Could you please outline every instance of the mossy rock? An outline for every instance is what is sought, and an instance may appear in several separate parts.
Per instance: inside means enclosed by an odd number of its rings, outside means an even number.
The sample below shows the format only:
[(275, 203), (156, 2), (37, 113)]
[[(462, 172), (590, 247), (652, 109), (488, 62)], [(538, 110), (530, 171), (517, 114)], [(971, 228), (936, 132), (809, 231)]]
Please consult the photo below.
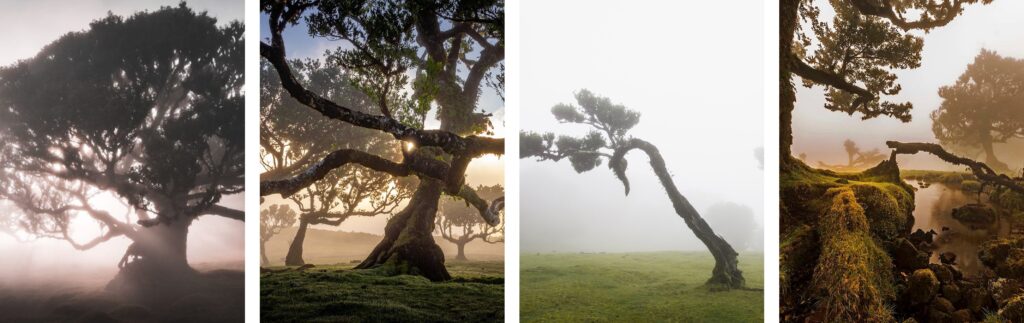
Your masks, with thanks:
[(1011, 322), (1024, 322), (1024, 294), (1022, 294), (1014, 297), (1009, 300), (1006, 305), (999, 309), (998, 313), (1000, 317), (1007, 320)]
[(987, 241), (982, 245), (979, 254), (979, 259), (987, 266), (995, 271), (998, 276), (1006, 278), (1020, 279), (1024, 278), (1024, 241), (1020, 238), (1012, 239), (999, 239)]
[(905, 290), (907, 300), (912, 304), (921, 304), (930, 302), (933, 297), (937, 294), (940, 286), (939, 281), (931, 269), (920, 269), (913, 272), (908, 281), (908, 285), (906, 291)]

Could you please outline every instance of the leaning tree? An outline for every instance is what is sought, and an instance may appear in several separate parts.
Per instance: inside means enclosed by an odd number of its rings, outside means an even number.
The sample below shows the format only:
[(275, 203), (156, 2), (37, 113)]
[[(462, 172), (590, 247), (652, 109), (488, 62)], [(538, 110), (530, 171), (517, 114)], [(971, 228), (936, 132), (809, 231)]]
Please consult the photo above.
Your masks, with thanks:
[(885, 100), (883, 96), (897, 94), (902, 90), (893, 71), (919, 67), (924, 40), (908, 31), (915, 30), (927, 31), (946, 25), (963, 12), (964, 6), (976, 3), (988, 4), (992, 0), (919, 0), (897, 1), (849, 0), (828, 1), (834, 14), (830, 22), (822, 19), (821, 0), (781, 0), (780, 8), (779, 68), (780, 72), (780, 163), (785, 169), (792, 159), (792, 115), (796, 100), (796, 91), (792, 76), (799, 76), (807, 87), (818, 85), (825, 87), (826, 109), (850, 114), (860, 113), (864, 120), (886, 115), (909, 123), (912, 104), (908, 102), (897, 103)]
[(273, 236), (278, 234), (284, 229), (293, 226), (297, 219), (297, 215), (295, 211), (290, 208), (287, 204), (274, 204), (260, 211), (260, 243), (261, 265), (268, 265), (270, 262), (266, 254), (266, 244)]
[[(487, 243), (497, 243), (504, 242), (504, 220), (498, 225), (491, 225), (483, 221), (475, 208), (461, 200), (453, 198), (444, 198), (441, 202), (436, 220), (437, 230), (441, 232), (441, 237), (457, 246), (457, 254), (455, 259), (464, 261), (468, 260), (465, 254), (465, 246), (469, 243), (478, 239)], [(481, 199), (492, 200), (504, 196), (504, 189), (499, 183), (492, 186), (480, 185), (475, 189)]]
[(630, 185), (625, 173), (627, 166), (625, 154), (635, 149), (643, 151), (650, 159), (650, 164), (669, 197), (676, 212), (684, 221), (697, 238), (702, 241), (715, 258), (715, 267), (707, 284), (724, 288), (744, 288), (745, 281), (738, 267), (737, 253), (730, 244), (713, 230), (677, 188), (658, 149), (651, 143), (637, 138), (627, 137), (627, 132), (639, 123), (640, 114), (621, 105), (612, 103), (608, 98), (597, 96), (587, 90), (582, 90), (575, 94), (578, 106), (570, 104), (556, 104), (550, 111), (559, 122), (585, 125), (593, 129), (581, 138), (563, 135), (556, 138), (553, 133), (524, 132), (520, 134), (520, 158), (536, 157), (538, 161), (568, 159), (575, 171), (581, 173), (594, 169), (606, 159), (609, 167), (623, 183), (627, 196), (630, 190)]
[[(503, 1), (414, 1), (266, 0), (261, 2), (261, 8), (268, 20), (270, 34), (267, 42), (261, 42), (261, 56), (273, 66), (281, 81), (281, 87), (298, 102), (327, 118), (390, 135), (394, 146), (405, 146), (400, 162), (364, 150), (344, 148), (334, 150), (298, 174), (280, 180), (261, 180), (261, 195), (279, 194), (289, 196), (325, 177), (332, 170), (350, 163), (397, 177), (416, 176), (420, 181), (407, 205), (389, 220), (382, 241), (356, 269), (374, 269), (387, 274), (418, 274), (435, 281), (451, 279), (444, 265), (444, 256), (432, 237), (438, 203), (442, 194), (457, 196), (474, 205), (488, 223), (496, 225), (501, 199), (491, 203), (480, 198), (465, 183), (465, 171), (471, 161), (485, 154), (503, 154), (503, 139), (480, 136), (491, 131), (490, 115), (476, 110), (484, 86), (490, 86), (500, 93), (504, 83)], [(305, 22), (310, 36), (343, 41), (343, 45), (327, 54), (327, 59), (352, 73), (355, 82), (376, 104), (375, 111), (370, 113), (351, 108), (310, 89), (289, 66), (283, 30), (300, 22)], [(435, 115), (439, 122), (438, 129), (425, 129), (427, 114)]]
[[(112, 15), (92, 22), (88, 30), (68, 33), (42, 49), (36, 56), (0, 69), (0, 139), (7, 147), (0, 159), (0, 194), (23, 210), (24, 232), (67, 240), (76, 248), (87, 249), (119, 236), (133, 241), (121, 261), (119, 274), (109, 287), (159, 287), (161, 291), (194, 277), (196, 273), (187, 263), (186, 244), (189, 226), (201, 215), (218, 215), (242, 221), (245, 213), (221, 205), (222, 196), (244, 192), (243, 77), (243, 25), (237, 21), (220, 27), (215, 19), (181, 5), (124, 17)], [(69, 218), (80, 215), (95, 221), (104, 229), (100, 236), (86, 242), (77, 242), (69, 237)], [(127, 216), (110, 214), (99, 195), (107, 195), (130, 206)]]
[[(360, 150), (390, 159), (400, 157), (400, 149), (384, 134), (324, 117), (290, 97), (280, 86), (280, 80), (269, 64), (265, 62), (261, 66), (261, 159), (264, 169), (261, 180), (286, 178), (297, 174), (334, 150), (343, 149)], [(348, 165), (332, 170), (322, 179), (288, 197), (296, 204), (300, 212), (298, 229), (285, 257), (285, 265), (298, 266), (306, 264), (302, 258), (304, 239), (309, 225), (340, 225), (348, 218), (354, 216), (372, 216), (392, 213), (411, 193), (411, 188), (414, 183), (354, 165)], [(365, 92), (353, 83), (353, 77), (338, 65), (308, 59), (291, 61), (290, 65), (295, 73), (311, 90), (363, 112), (371, 112), (376, 105)]]
[(1024, 60), (1000, 56), (996, 52), (983, 49), (953, 85), (941, 87), (938, 92), (943, 100), (939, 108), (931, 113), (932, 129), (935, 136), (944, 146), (977, 147), (985, 154), (985, 163), (1000, 172), (1009, 170), (1009, 166), (997, 159), (992, 144), (1005, 142), (1010, 139), (1024, 137), (1024, 106)]

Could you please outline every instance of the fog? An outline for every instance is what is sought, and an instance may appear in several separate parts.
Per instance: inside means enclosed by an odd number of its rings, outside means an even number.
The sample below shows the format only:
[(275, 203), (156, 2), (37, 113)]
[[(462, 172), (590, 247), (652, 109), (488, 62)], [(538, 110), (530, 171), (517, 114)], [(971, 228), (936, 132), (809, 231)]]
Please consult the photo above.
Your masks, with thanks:
[[(913, 102), (912, 121), (905, 124), (894, 118), (880, 117), (869, 120), (861, 120), (861, 114), (849, 115), (824, 109), (824, 92), (822, 87), (804, 88), (797, 79), (797, 102), (793, 117), (793, 155), (807, 154), (810, 164), (817, 165), (817, 160), (832, 164), (845, 164), (847, 156), (842, 147), (843, 140), (850, 138), (867, 150), (878, 148), (886, 151), (885, 140), (936, 142), (931, 127), (930, 113), (938, 108), (941, 102), (938, 92), (939, 87), (953, 84), (983, 48), (995, 51), (1003, 57), (1024, 58), (1024, 20), (1020, 20), (1020, 13), (1024, 12), (1024, 1), (995, 1), (988, 5), (972, 5), (967, 7), (962, 15), (944, 27), (937, 28), (928, 33), (913, 32), (925, 39), (920, 68), (895, 71), (903, 91), (898, 95), (886, 97), (892, 102)], [(951, 170), (958, 169), (930, 155), (900, 156), (901, 168)], [(1024, 142), (1013, 145), (996, 145), (995, 149), (999, 159), (1017, 170), (1024, 165)], [(823, 6), (822, 19), (831, 19), (831, 6)]]
[[(557, 103), (575, 103), (574, 93), (584, 88), (641, 113), (640, 122), (629, 134), (657, 145), (683, 195), (703, 214), (713, 205), (724, 202), (742, 204), (754, 210), (754, 218), (734, 221), (754, 221), (759, 229), (763, 227), (763, 175), (754, 151), (763, 144), (762, 30), (740, 27), (732, 21), (744, 21), (743, 26), (760, 26), (763, 20), (760, 1), (677, 2), (568, 1), (550, 2), (533, 1), (522, 3), (521, 44), (521, 123), (523, 130), (580, 136), (587, 128), (559, 124), (549, 111)], [(576, 174), (568, 162), (521, 160), (521, 252), (615, 252), (669, 250), (706, 250), (677, 215), (642, 152), (628, 154), (631, 193), (624, 197), (622, 185), (605, 164), (585, 174)]]
[[(102, 286), (117, 274), (118, 263), (131, 241), (124, 237), (117, 237), (86, 251), (75, 250), (67, 241), (47, 238), (37, 238), (18, 232), (16, 237), (0, 233), (0, 282), (0, 288), (21, 287), (39, 285), (82, 285), (86, 287)], [(40, 1), (7, 1), (0, 13), (0, 41), (4, 50), (0, 51), (0, 66), (6, 66), (33, 56), (46, 45), (69, 32), (87, 29), (91, 21), (105, 17), (109, 12), (124, 16), (143, 10), (153, 11), (162, 6), (178, 6), (179, 0), (132, 0), (62, 1), (44, 0)], [(199, 270), (217, 268), (242, 270), (244, 261), (244, 222), (217, 216), (200, 216), (189, 229), (188, 242), (188, 260), (191, 265)], [(242, 18), (243, 1), (191, 0), (187, 5), (197, 12), (206, 11), (222, 24)], [(99, 233), (97, 224), (85, 215), (78, 215), (72, 235), (79, 242), (95, 238)], [(109, 201), (91, 205), (119, 217), (125, 214), (125, 206), (117, 202)], [(219, 204), (236, 209), (244, 209), (243, 193), (224, 197)]]

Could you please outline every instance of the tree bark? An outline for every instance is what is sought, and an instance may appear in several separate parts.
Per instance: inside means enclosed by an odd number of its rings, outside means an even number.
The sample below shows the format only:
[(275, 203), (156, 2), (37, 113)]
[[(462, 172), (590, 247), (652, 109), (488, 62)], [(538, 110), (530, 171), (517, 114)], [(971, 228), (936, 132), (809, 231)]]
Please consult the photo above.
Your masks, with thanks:
[(982, 146), (984, 150), (985, 154), (985, 163), (989, 166), (995, 170), (1000, 171), (1004, 171), (1009, 169), (1008, 165), (998, 160), (998, 159), (994, 152), (993, 142), (992, 141), (991, 136), (983, 136), (982, 142)]
[(792, 157), (791, 147), (793, 142), (792, 127), (792, 113), (795, 107), (796, 97), (796, 92), (792, 77), (792, 69), (791, 64), (793, 59), (792, 48), (797, 26), (799, 22), (798, 17), (799, 0), (780, 0), (780, 10), (779, 77), (780, 136), (780, 165), (785, 166)]
[(107, 290), (118, 292), (138, 298), (144, 302), (171, 298), (184, 292), (197, 279), (197, 272), (187, 264), (187, 240), (188, 230), (191, 220), (180, 219), (146, 228), (141, 228), (123, 257), (119, 272), (112, 281), (107, 284)]
[(421, 178), (418, 188), (406, 207), (389, 221), (385, 228), (385, 235), (383, 239), (363, 262), (358, 265), (355, 269), (374, 269), (379, 270), (388, 275), (398, 275), (402, 274), (421, 275), (433, 281), (443, 281), (450, 280), (451, 276), (446, 269), (444, 256), (440, 247), (436, 244), (432, 235), (437, 211), (438, 202), (442, 192), (442, 182), (428, 178)]
[(634, 138), (626, 142), (616, 150), (610, 161), (609, 165), (624, 184), (627, 196), (629, 192), (629, 181), (625, 175), (626, 165), (624, 157), (626, 153), (633, 149), (639, 149), (643, 151), (649, 156), (651, 166), (668, 194), (676, 212), (684, 221), (697, 238), (701, 240), (712, 254), (715, 259), (715, 265), (711, 278), (705, 283), (716, 288), (744, 288), (746, 282), (738, 268), (738, 254), (725, 239), (716, 234), (696, 210), (680, 192), (674, 183), (665, 165), (664, 160), (656, 147), (648, 142)]
[(285, 261), (285, 266), (299, 266), (306, 265), (302, 257), (304, 240), (308, 226), (308, 220), (304, 217), (300, 217), (300, 223), (295, 236), (289, 248)]
[(456, 256), (455, 259), (461, 261), (466, 261), (468, 260), (465, 254), (464, 250), (466, 245), (468, 241), (461, 241), (456, 243), (457, 245), (458, 251)]

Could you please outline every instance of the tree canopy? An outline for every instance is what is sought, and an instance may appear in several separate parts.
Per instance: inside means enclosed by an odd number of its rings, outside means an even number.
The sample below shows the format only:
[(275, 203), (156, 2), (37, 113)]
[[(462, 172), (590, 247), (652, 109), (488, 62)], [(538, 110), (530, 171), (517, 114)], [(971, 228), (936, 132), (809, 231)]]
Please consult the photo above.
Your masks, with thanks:
[[(491, 225), (485, 222), (479, 215), (477, 209), (464, 201), (446, 196), (441, 201), (436, 219), (436, 226), (442, 237), (458, 246), (458, 253), (455, 259), (466, 260), (463, 246), (477, 239), (489, 243), (495, 243), (504, 242), (504, 219), (502, 218), (499, 225)], [(477, 186), (475, 190), (480, 198), (487, 200), (495, 200), (505, 195), (502, 185), (496, 184), (492, 186)]]
[(992, 0), (918, 0), (900, 1), (838, 0), (828, 1), (833, 15), (831, 21), (822, 18), (822, 1), (810, 0), (783, 0), (780, 4), (780, 116), (782, 159), (791, 159), (792, 130), (791, 126), (795, 97), (792, 75), (800, 76), (806, 87), (824, 85), (826, 93), (825, 109), (852, 114), (860, 113), (863, 119), (887, 116), (910, 122), (912, 105), (908, 102), (891, 102), (884, 97), (898, 94), (902, 89), (895, 74), (896, 70), (920, 67), (923, 39), (909, 32), (914, 29), (927, 31), (946, 25), (963, 12), (966, 6), (977, 3), (988, 4)]
[(931, 113), (933, 133), (943, 145), (980, 148), (986, 155), (986, 164), (998, 170), (1008, 170), (1008, 166), (997, 159), (992, 144), (1005, 142), (1009, 139), (1024, 137), (1024, 60), (1001, 56), (994, 51), (982, 50), (953, 85), (940, 87), (938, 93), (943, 100), (939, 108)]

